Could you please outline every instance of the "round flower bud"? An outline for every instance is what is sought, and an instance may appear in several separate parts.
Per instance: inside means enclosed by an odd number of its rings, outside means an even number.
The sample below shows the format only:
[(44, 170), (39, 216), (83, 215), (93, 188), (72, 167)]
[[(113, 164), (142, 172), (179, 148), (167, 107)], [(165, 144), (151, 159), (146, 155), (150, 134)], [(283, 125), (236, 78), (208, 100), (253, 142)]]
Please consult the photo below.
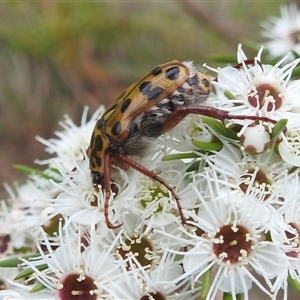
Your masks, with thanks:
[(248, 127), (241, 136), (241, 143), (245, 150), (251, 154), (258, 154), (267, 150), (270, 146), (271, 142), (271, 138), (270, 134), (264, 126), (259, 124), (253, 124), (255, 125), (248, 126)]

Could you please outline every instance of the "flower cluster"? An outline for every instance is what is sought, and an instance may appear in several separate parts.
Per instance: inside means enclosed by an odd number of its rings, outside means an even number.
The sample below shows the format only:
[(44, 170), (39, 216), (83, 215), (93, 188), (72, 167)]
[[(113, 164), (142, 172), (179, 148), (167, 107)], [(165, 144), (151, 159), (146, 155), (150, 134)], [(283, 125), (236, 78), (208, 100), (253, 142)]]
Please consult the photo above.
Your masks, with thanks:
[(262, 36), (267, 39), (265, 45), (269, 51), (270, 57), (275, 58), (285, 56), (287, 52), (292, 51), (296, 57), (300, 52), (300, 13), (297, 4), (292, 2), (290, 5), (282, 6), (281, 9), (281, 17), (272, 17), (266, 21), (262, 22), (263, 31), (262, 32)]
[[(38, 163), (47, 167), (43, 172), (27, 169), (30, 174), (27, 183), (13, 188), (7, 186), (9, 199), (1, 201), (0, 218), (0, 299), (57, 299), (61, 300), (132, 299), (150, 300), (175, 299), (217, 299), (220, 292), (229, 299), (249, 299), (253, 285), (273, 299), (283, 290), (283, 298), (288, 300), (288, 285), (300, 290), (300, 175), (300, 103), (298, 99), (300, 92), (300, 80), (292, 79), (293, 73), (300, 60), (287, 55), (273, 65), (262, 62), (262, 47), (254, 59), (248, 59), (239, 44), (236, 65), (217, 69), (206, 67), (215, 74), (214, 89), (206, 104), (230, 113), (224, 124), (218, 120), (198, 115), (189, 115), (172, 130), (159, 137), (139, 163), (157, 174), (172, 187), (179, 198), (180, 207), (173, 195), (165, 186), (133, 169), (114, 162), (111, 167), (113, 180), (109, 208), (105, 208), (105, 193), (101, 187), (93, 185), (89, 165), (88, 149), (92, 132), (97, 119), (101, 118), (105, 110), (101, 106), (88, 122), (85, 108), (80, 126), (76, 126), (67, 116), (62, 124), (63, 132), (56, 132), (57, 138), (46, 140), (38, 138), (52, 157)], [(113, 229), (108, 228), (105, 216), (107, 212), (111, 223), (121, 225)], [(180, 205), (186, 222), (182, 223)]]

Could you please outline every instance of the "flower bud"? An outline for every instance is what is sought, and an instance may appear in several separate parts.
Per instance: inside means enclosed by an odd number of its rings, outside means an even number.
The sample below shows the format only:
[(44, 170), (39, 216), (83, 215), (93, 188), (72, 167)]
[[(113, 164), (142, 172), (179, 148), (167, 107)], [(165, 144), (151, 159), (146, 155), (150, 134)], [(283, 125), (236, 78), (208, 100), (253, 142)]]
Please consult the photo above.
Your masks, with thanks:
[(259, 124), (253, 124), (255, 125), (248, 126), (248, 127), (244, 132), (241, 137), (241, 143), (245, 150), (251, 154), (258, 154), (267, 150), (270, 146), (271, 142), (271, 138), (270, 134), (264, 126)]

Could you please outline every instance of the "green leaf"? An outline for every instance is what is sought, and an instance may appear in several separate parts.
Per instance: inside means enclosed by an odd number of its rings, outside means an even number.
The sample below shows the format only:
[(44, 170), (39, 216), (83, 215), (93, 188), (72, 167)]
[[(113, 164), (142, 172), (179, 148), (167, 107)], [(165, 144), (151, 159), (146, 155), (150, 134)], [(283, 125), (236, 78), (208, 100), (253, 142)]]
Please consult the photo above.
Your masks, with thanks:
[(225, 89), (224, 94), (227, 98), (227, 99), (231, 100), (235, 100), (235, 97), (230, 91), (226, 90)]
[(13, 268), (20, 266), (18, 265), (22, 263), (22, 261), (18, 258), (12, 258), (8, 259), (0, 261), (0, 267), (5, 268), (10, 268), (15, 267)]
[(192, 152), (187, 152), (185, 153), (180, 153), (165, 155), (167, 156), (163, 157), (162, 161), (169, 161), (173, 160), (186, 159), (196, 158), (200, 157), (196, 154)]
[(60, 174), (57, 168), (51, 167), (50, 166), (49, 170), (52, 171), (52, 172), (60, 175)]
[(272, 236), (270, 232), (271, 231), (267, 231), (264, 236), (265, 241), (273, 242), (272, 241)]
[(46, 179), (50, 179), (56, 182), (60, 182), (57, 179), (52, 176), (48, 174), (44, 173), (45, 172), (34, 168), (33, 168), (23, 165), (17, 164), (15, 164), (13, 165), (14, 169), (15, 169), (21, 172), (26, 175), (37, 175), (41, 177)]
[(299, 167), (295, 166), (294, 166), (290, 168), (288, 172), (288, 174), (291, 174), (299, 170)]
[(237, 133), (233, 130), (231, 128), (227, 128), (223, 123), (218, 120), (209, 117), (203, 116), (202, 118), (204, 123), (205, 123), (212, 129), (217, 133), (223, 136), (234, 140), (238, 140)]
[(41, 283), (39, 283), (35, 285), (29, 292), (30, 293), (35, 293), (45, 289), (46, 287)]
[[(23, 278), (27, 278), (36, 271), (32, 270), (34, 269), (28, 268), (18, 274), (14, 279), (14, 280), (18, 280)], [(46, 264), (42, 264), (44, 265), (36, 266), (36, 270), (37, 269), (40, 271), (44, 270), (48, 268), (48, 265)]]
[(298, 54), (296, 51), (292, 50), (291, 53), (293, 54), (295, 59), (300, 58), (299, 52)]
[(288, 278), (288, 282), (293, 288), (293, 289), (299, 293), (300, 293), (300, 282), (294, 279), (289, 275)]
[(295, 77), (299, 77), (300, 75), (300, 67), (296, 67), (293, 69), (292, 76)]
[[(223, 296), (223, 300), (231, 300), (233, 299), (232, 294), (226, 293), (224, 293)], [(242, 296), (241, 294), (237, 294), (236, 297), (237, 300), (242, 300)]]
[[(20, 258), (20, 257), (14, 257), (16, 258), (12, 258), (0, 261), (0, 267), (7, 268), (17, 267), (23, 262)], [(33, 257), (37, 257), (41, 255), (39, 254), (29, 254), (31, 255), (23, 256), (22, 257), (24, 259), (28, 259)]]
[(32, 251), (32, 247), (27, 246), (23, 246), (20, 248), (14, 248), (13, 250), (16, 257), (18, 256), (21, 257), (27, 253), (30, 253)]
[(231, 294), (225, 293), (223, 293), (223, 300), (232, 300), (233, 299)]
[(210, 151), (220, 151), (222, 149), (223, 145), (221, 142), (217, 142), (215, 143), (211, 142), (207, 143), (208, 142), (203, 142), (196, 140), (192, 139), (192, 144), (200, 149)]
[(202, 282), (201, 295), (200, 293), (201, 298), (205, 299), (208, 293), (210, 286), (210, 277), (211, 271), (209, 270), (205, 272), (202, 278)]
[(272, 140), (273, 139), (277, 138), (280, 134), (281, 133), (286, 129), (286, 125), (288, 121), (287, 119), (282, 119), (280, 120), (276, 123), (272, 129), (271, 136)]
[(199, 160), (197, 161), (196, 161), (190, 165), (186, 171), (186, 173), (198, 171), (199, 169), (200, 164), (200, 160)]

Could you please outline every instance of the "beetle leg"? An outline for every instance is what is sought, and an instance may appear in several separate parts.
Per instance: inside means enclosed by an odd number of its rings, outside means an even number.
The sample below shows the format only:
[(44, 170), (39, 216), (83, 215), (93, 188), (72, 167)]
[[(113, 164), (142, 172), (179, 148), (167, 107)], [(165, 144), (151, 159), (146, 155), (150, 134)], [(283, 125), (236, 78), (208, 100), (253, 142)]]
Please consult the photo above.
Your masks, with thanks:
[(107, 152), (104, 158), (104, 175), (103, 173), (104, 179), (104, 189), (105, 193), (104, 212), (105, 220), (108, 228), (110, 229), (114, 229), (118, 228), (123, 225), (121, 224), (113, 225), (110, 220), (109, 217), (109, 201), (111, 193), (111, 187), (110, 189), (111, 179), (111, 153)]
[(180, 217), (183, 224), (187, 224), (186, 220), (183, 214), (182, 208), (179, 197), (177, 195), (172, 187), (160, 177), (158, 175), (144, 167), (124, 154), (120, 153), (112, 153), (113, 157), (120, 161), (136, 170), (155, 181), (159, 182), (161, 184), (170, 191), (172, 195), (176, 202)]
[(168, 131), (174, 127), (179, 123), (189, 114), (197, 114), (206, 116), (223, 121), (226, 119), (247, 120), (269, 122), (275, 125), (276, 121), (266, 117), (251, 116), (239, 115), (232, 115), (227, 111), (215, 108), (206, 106), (193, 106), (185, 107), (187, 106), (182, 106), (175, 109), (169, 116), (163, 125), (160, 134), (162, 134)]

